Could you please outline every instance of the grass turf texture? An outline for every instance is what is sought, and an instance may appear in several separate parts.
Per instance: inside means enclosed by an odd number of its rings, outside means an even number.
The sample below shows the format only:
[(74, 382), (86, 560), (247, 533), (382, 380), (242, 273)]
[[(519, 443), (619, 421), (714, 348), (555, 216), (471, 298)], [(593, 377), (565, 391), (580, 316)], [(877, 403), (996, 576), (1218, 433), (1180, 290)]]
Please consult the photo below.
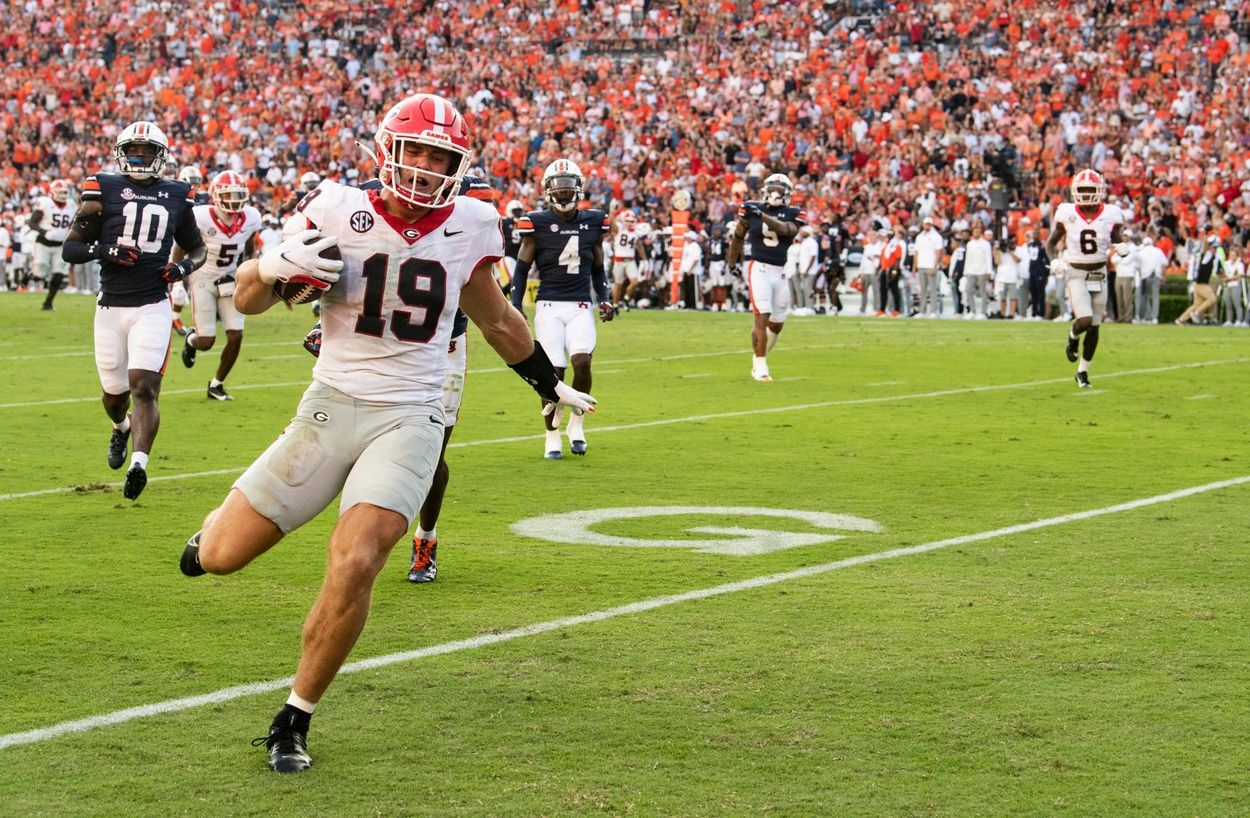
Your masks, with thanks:
[[(340, 677), (313, 719), (310, 773), (279, 778), (247, 740), (262, 734), (286, 694), (273, 692), (0, 750), (0, 815), (340, 814), (1233, 815), (1246, 806), (1250, 686), (1245, 647), (1250, 486), (1243, 485), (1145, 508), (838, 571)], [(439, 581), (419, 588), (406, 583), (407, 543), (399, 544), (375, 590), (372, 616), (352, 659), (416, 649), (672, 594), (1132, 500), (1250, 473), (1244, 396), (1250, 387), (1247, 361), (1112, 378), (1111, 373), (1247, 357), (1244, 330), (1107, 327), (1088, 393), (1077, 390), (1062, 352), (1064, 325), (794, 318), (770, 360), (776, 384), (751, 382), (747, 316), (632, 312), (599, 330), (599, 415), (587, 421), (589, 456), (544, 462), (536, 398), (473, 336), (466, 400), (452, 445), (527, 435), (528, 441), (456, 446), (440, 532)], [(91, 306), (85, 297), (60, 297), (55, 314), (40, 313), (38, 294), (0, 296), (1, 496), (76, 485), (78, 491), (0, 500), (1, 735), (293, 673), (302, 621), (319, 587), (333, 508), (237, 575), (186, 580), (175, 566), (184, 541), (293, 412), (312, 363), (299, 342), (312, 320), (305, 308), (250, 318), (242, 357), (227, 385), (238, 399), (225, 405), (204, 398), (218, 352), (201, 353), (192, 372), (171, 359), (148, 487), (138, 503), (127, 502), (105, 460), (108, 433), (91, 356)], [(752, 557), (560, 544), (518, 537), (509, 524), (536, 514), (631, 505), (757, 506), (847, 513), (880, 521), (886, 531)], [(702, 524), (812, 531), (808, 524), (758, 517), (728, 521), (697, 514), (600, 524), (602, 533), (679, 540)], [(928, 397), (896, 397), (1054, 379), (1058, 382)]]

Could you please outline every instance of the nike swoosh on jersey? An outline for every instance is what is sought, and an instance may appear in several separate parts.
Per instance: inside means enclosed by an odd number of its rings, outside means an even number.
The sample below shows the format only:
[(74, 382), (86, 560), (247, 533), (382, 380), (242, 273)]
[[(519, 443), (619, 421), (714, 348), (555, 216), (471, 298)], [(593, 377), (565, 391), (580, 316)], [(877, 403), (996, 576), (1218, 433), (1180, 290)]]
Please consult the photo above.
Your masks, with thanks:
[(464, 232), (463, 230), (451, 231), (444, 228), (444, 237), (452, 237), (460, 234)]

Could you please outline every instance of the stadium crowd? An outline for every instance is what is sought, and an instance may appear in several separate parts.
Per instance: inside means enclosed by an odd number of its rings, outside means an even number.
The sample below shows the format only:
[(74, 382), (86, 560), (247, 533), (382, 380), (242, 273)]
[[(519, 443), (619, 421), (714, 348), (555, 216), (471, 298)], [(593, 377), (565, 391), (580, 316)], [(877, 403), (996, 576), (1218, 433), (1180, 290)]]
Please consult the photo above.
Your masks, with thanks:
[[(1110, 200), (1125, 208), (1135, 244), (1161, 248), (1169, 271), (1194, 276), (1209, 235), (1222, 248), (1217, 277), (1231, 290), (1241, 249), (1250, 239), (1250, 186), (1246, 187), (1250, 108), (1250, 2), (1149, 0), (1113, 4), (1056, 0), (939, 0), (935, 2), (577, 2), (329, 2), (94, 0), (68, 5), (39, 0), (7, 0), (0, 119), (0, 253), (10, 257), (33, 199), (59, 177), (76, 183), (108, 163), (114, 138), (125, 123), (148, 118), (166, 131), (179, 164), (243, 173), (256, 206), (276, 218), (290, 208), (300, 177), (308, 171), (349, 181), (371, 176), (372, 164), (355, 144), (374, 134), (384, 102), (423, 89), (457, 100), (478, 137), (476, 165), (505, 200), (538, 207), (538, 178), (557, 156), (574, 160), (587, 176), (587, 203), (614, 212), (629, 208), (654, 229), (656, 268), (667, 264), (662, 238), (674, 190), (693, 192), (696, 235), (710, 237), (771, 172), (788, 173), (820, 247), (819, 273), (826, 292), (841, 281), (878, 300), (881, 291), (852, 263), (873, 245), (917, 235), (930, 218), (944, 245), (936, 262), (949, 279), (957, 250), (991, 228), (992, 281), (1011, 283), (1004, 255), (1015, 258), (1027, 291), (1028, 268), (1017, 249), (1041, 238), (1076, 169), (1090, 166), (1105, 176)], [(882, 287), (893, 299), (867, 312), (921, 311), (918, 282), (904, 269), (901, 304), (888, 278)], [(833, 308), (837, 293), (811, 293), (815, 308)], [(1229, 319), (1244, 322), (1240, 286)], [(961, 287), (946, 288), (957, 303)]]

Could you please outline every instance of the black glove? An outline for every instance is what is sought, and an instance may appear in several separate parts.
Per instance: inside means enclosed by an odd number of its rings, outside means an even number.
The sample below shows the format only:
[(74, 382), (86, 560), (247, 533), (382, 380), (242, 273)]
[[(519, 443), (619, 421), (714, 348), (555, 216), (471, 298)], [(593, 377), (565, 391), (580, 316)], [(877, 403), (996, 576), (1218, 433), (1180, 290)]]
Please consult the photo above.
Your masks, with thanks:
[(317, 323), (309, 332), (305, 337), (303, 343), (305, 349), (318, 358), (321, 350), (322, 336), (322, 331), (321, 324)]
[(736, 278), (741, 279), (743, 275), (742, 269), (740, 265), (736, 264), (730, 268), (731, 275)]
[(97, 245), (95, 257), (103, 261), (126, 266), (132, 266), (140, 259), (140, 252), (134, 247), (123, 245), (110, 244), (106, 245)]
[(748, 202), (743, 205), (743, 211), (746, 216), (758, 216), (761, 212), (759, 206), (754, 202)]
[(171, 262), (167, 263), (162, 271), (162, 278), (168, 283), (174, 283), (182, 280), (193, 271), (193, 263), (189, 258), (185, 258), (178, 262)]

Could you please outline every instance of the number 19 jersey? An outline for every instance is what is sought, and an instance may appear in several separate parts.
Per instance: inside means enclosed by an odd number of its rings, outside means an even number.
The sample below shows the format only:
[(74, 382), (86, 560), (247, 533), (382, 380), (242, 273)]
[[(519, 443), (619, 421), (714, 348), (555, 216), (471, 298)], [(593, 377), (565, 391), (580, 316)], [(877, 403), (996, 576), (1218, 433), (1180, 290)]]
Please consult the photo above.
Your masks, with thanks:
[(310, 226), (338, 238), (344, 266), (336, 283), (321, 297), (322, 349), (313, 372), (314, 379), (357, 399), (385, 403), (436, 403), (442, 400), (449, 344), (461, 291), (478, 265), (497, 262), (504, 255), (498, 212), (488, 203), (460, 195), (451, 206), (431, 211), (415, 223), (406, 223), (388, 214), (377, 191), (349, 187), (327, 180), (306, 196), (282, 230), (287, 237)]
[(1092, 218), (1088, 218), (1079, 212), (1075, 205), (1069, 202), (1063, 202), (1055, 209), (1054, 223), (1063, 225), (1065, 233), (1063, 259), (1069, 263), (1096, 264), (1106, 264), (1114, 226), (1124, 224), (1124, 214), (1117, 205), (1103, 204)]

